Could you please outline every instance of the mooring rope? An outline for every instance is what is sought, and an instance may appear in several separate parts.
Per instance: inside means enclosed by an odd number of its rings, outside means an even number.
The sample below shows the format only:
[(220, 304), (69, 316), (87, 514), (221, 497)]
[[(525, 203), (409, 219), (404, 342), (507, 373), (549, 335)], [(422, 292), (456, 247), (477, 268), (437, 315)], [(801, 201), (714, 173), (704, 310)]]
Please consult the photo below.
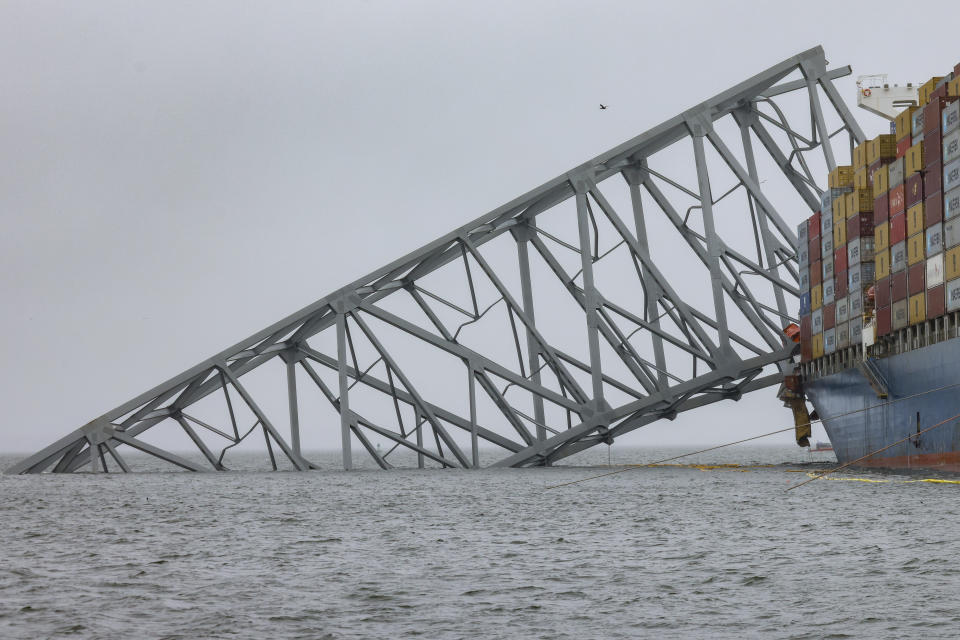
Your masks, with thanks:
[[(563, 487), (617, 474), (640, 468), (649, 467), (679, 459), (750, 441), (793, 430), (800, 426), (809, 426), (813, 424), (835, 419), (887, 406), (910, 399), (960, 386), (960, 382), (927, 390), (878, 404), (828, 417), (811, 420), (807, 423), (793, 426), (735, 441), (643, 464), (633, 464), (621, 469), (568, 482), (555, 485), (548, 486), (543, 490), (548, 490)], [(952, 420), (954, 417), (922, 431), (911, 435), (904, 439), (833, 470), (828, 473), (844, 468), (893, 446)], [(795, 488), (816, 478), (811, 479), (789, 488)]]

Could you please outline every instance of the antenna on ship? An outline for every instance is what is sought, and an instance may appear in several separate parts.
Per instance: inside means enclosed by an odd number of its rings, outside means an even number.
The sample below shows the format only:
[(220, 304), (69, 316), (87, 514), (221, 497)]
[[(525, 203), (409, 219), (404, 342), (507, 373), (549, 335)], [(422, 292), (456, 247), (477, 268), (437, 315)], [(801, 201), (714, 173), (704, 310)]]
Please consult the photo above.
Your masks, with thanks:
[(904, 87), (896, 84), (891, 86), (888, 82), (886, 74), (859, 75), (856, 82), (857, 88), (857, 105), (862, 108), (874, 114), (893, 121), (899, 113), (905, 108), (918, 105), (918, 86), (908, 82)]

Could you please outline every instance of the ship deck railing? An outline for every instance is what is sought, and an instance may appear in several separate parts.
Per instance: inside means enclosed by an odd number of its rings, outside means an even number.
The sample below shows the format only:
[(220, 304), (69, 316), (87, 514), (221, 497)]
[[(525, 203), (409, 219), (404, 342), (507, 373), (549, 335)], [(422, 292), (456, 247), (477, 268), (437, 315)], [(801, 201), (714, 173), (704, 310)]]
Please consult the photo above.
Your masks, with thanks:
[(867, 358), (875, 358), (879, 359), (908, 352), (960, 337), (960, 311), (954, 311), (940, 317), (898, 329), (877, 338), (873, 345), (866, 347), (860, 344), (839, 348), (834, 352), (801, 364), (800, 371), (804, 380), (814, 380), (856, 367)]

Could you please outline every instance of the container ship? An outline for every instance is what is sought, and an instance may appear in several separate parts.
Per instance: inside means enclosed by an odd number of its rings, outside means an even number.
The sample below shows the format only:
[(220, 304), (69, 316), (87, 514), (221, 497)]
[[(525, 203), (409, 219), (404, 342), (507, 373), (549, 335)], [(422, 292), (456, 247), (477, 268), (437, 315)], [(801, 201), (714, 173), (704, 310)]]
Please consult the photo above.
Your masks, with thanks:
[[(810, 428), (802, 429), (807, 400), (823, 423), (839, 462), (871, 467), (936, 469), (960, 473), (960, 241), (960, 63), (948, 75), (932, 78), (911, 92), (914, 100), (895, 116), (888, 132), (852, 149), (852, 164), (830, 171), (820, 210), (798, 226), (801, 305), (799, 315), (800, 363), (782, 391), (797, 418), (799, 444), (806, 444)], [(861, 88), (863, 95), (870, 95), (871, 88)]]

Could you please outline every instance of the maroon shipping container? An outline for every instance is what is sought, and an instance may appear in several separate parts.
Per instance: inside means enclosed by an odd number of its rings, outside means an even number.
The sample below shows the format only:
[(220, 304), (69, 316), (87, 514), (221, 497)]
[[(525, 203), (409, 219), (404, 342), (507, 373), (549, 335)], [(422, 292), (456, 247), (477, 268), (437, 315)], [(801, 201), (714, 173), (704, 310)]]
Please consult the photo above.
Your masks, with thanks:
[(947, 96), (947, 85), (948, 84), (944, 83), (932, 91), (929, 96), (929, 100), (933, 101), (939, 99), (945, 100), (946, 102), (950, 101)]
[(922, 201), (924, 196), (923, 183), (923, 177), (921, 173), (917, 173), (907, 178), (905, 193), (905, 199), (906, 207), (908, 208)]
[(874, 294), (877, 307), (882, 307), (889, 306), (891, 300), (890, 277), (885, 277), (876, 281), (874, 285)]
[(822, 249), (819, 236), (810, 238), (808, 246), (809, 260), (811, 264), (815, 261), (821, 260), (822, 256)]
[(848, 244), (854, 239), (863, 236), (873, 236), (874, 226), (872, 212), (861, 213), (849, 218), (846, 223), (847, 239)]
[(942, 192), (937, 192), (929, 195), (925, 198), (925, 228), (929, 228), (943, 221), (943, 196)]
[(812, 315), (810, 314), (800, 315), (800, 336), (802, 342), (810, 342), (812, 335)]
[(890, 276), (891, 289), (890, 294), (890, 302), (896, 302), (906, 299), (907, 295), (907, 273), (904, 271)]
[(946, 103), (945, 97), (931, 98), (929, 102), (924, 107), (924, 140), (927, 141), (927, 132), (940, 128), (942, 111)]
[(877, 333), (880, 337), (889, 334), (891, 330), (891, 317), (890, 308), (888, 305), (887, 307), (876, 308)]
[(945, 285), (939, 285), (926, 291), (926, 319), (933, 319), (944, 315), (945, 311)]
[(901, 214), (894, 216), (890, 219), (890, 234), (889, 243), (891, 246), (905, 240), (906, 234), (906, 217), (905, 213), (901, 213)]
[(810, 280), (811, 288), (822, 283), (822, 263), (819, 258), (815, 261), (811, 261), (810, 268)]
[(839, 271), (846, 271), (847, 267), (847, 245), (843, 245), (834, 251), (834, 270), (837, 275), (836, 277), (839, 279)]
[(888, 193), (885, 193), (874, 200), (873, 220), (875, 224), (879, 224), (887, 220), (889, 216), (889, 200)]
[(954, 72), (954, 77), (960, 76), (960, 63), (959, 63), (954, 67), (953, 74)]
[(808, 220), (809, 236), (812, 244), (812, 238), (819, 238), (821, 233), (821, 212), (818, 211), (811, 216)]
[(924, 180), (924, 192), (931, 194), (942, 192), (942, 178), (943, 180), (942, 164), (939, 159), (937, 161), (926, 166), (923, 172)]
[(912, 145), (912, 137), (908, 135), (897, 141), (896, 146), (896, 156), (898, 159), (904, 157), (909, 149)]
[(907, 268), (907, 283), (908, 295), (912, 296), (924, 292), (925, 286), (926, 260), (920, 262)]
[(941, 129), (937, 128), (925, 134), (923, 152), (923, 164), (925, 168), (929, 167), (933, 163), (938, 162), (942, 160), (942, 138)]
[(835, 315), (835, 303), (831, 303), (823, 306), (823, 325), (825, 330), (831, 329), (835, 327), (836, 320)]
[[(848, 294), (848, 272), (846, 268), (846, 264), (844, 264), (844, 270), (837, 270), (835, 266), (835, 300)], [(847, 261), (844, 258), (844, 263)]]
[(805, 362), (804, 363), (812, 361), (813, 357), (813, 350), (812, 341), (810, 340), (805, 341), (801, 340), (801, 362)]
[(905, 185), (901, 184), (891, 189), (889, 193), (889, 212), (892, 217), (905, 211)]

